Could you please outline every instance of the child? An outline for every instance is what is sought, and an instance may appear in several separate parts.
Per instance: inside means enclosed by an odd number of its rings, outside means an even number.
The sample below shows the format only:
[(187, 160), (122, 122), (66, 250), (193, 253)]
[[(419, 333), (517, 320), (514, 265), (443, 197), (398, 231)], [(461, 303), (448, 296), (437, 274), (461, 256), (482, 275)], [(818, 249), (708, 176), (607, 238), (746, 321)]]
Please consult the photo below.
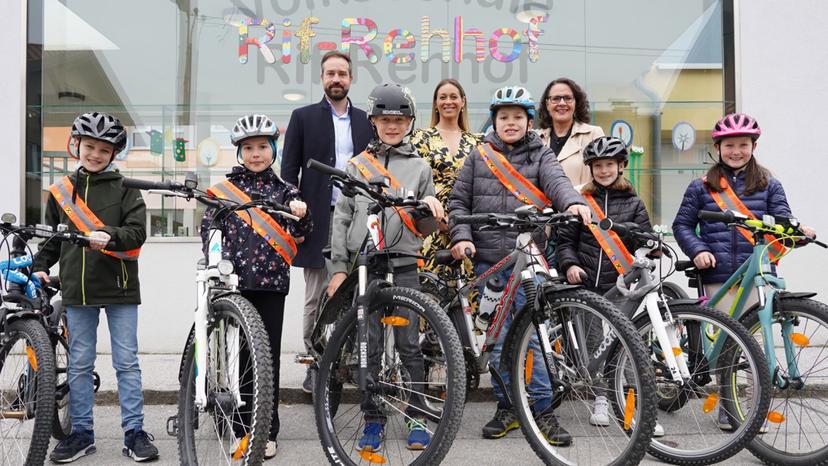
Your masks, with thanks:
[[(788, 218), (792, 215), (784, 190), (780, 182), (771, 176), (770, 172), (758, 163), (754, 155), (761, 129), (755, 119), (746, 114), (728, 114), (716, 123), (712, 132), (714, 146), (719, 156), (718, 163), (709, 169), (705, 178), (693, 180), (687, 189), (672, 227), (677, 241), (682, 250), (702, 273), (702, 279), (707, 297), (715, 294), (740, 265), (752, 255), (753, 247), (750, 241), (737, 231), (720, 222), (701, 221), (698, 217), (699, 210), (722, 211), (716, 198), (721, 201), (737, 199), (743, 214), (751, 213), (759, 218), (766, 214)], [(717, 304), (717, 308), (728, 314), (735, 293), (732, 289), (728, 296)], [(732, 430), (727, 414), (721, 409), (719, 416), (720, 427), (725, 430)], [(815, 231), (802, 225), (801, 230), (809, 236), (815, 237)], [(757, 302), (755, 294), (748, 298), (747, 306)]]
[[(531, 184), (521, 194), (540, 189), (547, 198), (551, 199), (554, 209), (579, 215), (585, 222), (589, 222), (590, 215), (582, 197), (575, 191), (551, 149), (545, 147), (536, 133), (530, 131), (535, 114), (534, 103), (527, 89), (515, 86), (498, 89), (489, 106), (494, 130), (467, 158), (451, 193), (448, 207), (450, 216), (478, 213), (499, 213), (510, 214), (525, 204), (503, 185), (498, 176), (485, 161), (497, 157), (502, 165), (510, 165), (523, 178), (517, 182)], [(453, 224), (451, 228), (452, 254), (456, 259), (464, 258), (466, 247), (473, 252), (475, 264), (474, 271), (478, 276), (512, 251), (516, 241), (517, 231), (488, 231), (468, 225)], [(571, 435), (559, 426), (551, 408), (551, 385), (542, 363), (536, 361), (530, 392), (544, 394), (532, 404), (536, 421), (549, 442), (554, 445), (564, 446), (571, 444)], [(493, 383), (498, 405), (494, 418), (482, 429), (484, 438), (499, 438), (519, 426), (516, 415), (508, 404), (497, 383)], [(490, 364), (499, 369), (502, 346), (512, 319), (510, 312), (491, 355)], [(526, 301), (520, 287), (515, 302), (515, 309), (520, 309)], [(499, 370), (507, 389), (509, 385), (508, 371)], [(500, 274), (505, 283), (511, 270), (507, 270)]]
[[(652, 230), (645, 204), (636, 194), (632, 186), (622, 175), (628, 160), (628, 153), (624, 142), (617, 138), (603, 136), (590, 142), (584, 152), (584, 164), (589, 167), (592, 180), (583, 186), (581, 193), (591, 206), (593, 217), (597, 221), (606, 216), (617, 223), (632, 222), (647, 230)], [(559, 230), (557, 253), (559, 269), (564, 272), (569, 283), (582, 283), (582, 275), (586, 276), (585, 286), (595, 292), (603, 295), (613, 287), (624, 264), (619, 257), (617, 265), (609, 258), (616, 255), (607, 253), (605, 249), (612, 241), (608, 233), (583, 225), (569, 225)], [(607, 397), (599, 390), (597, 394), (589, 424), (600, 426), (610, 426)], [(590, 352), (595, 352), (603, 337), (598, 320), (585, 315), (585, 324), (588, 334), (588, 344)], [(627, 240), (624, 244), (628, 252), (634, 252), (635, 244)], [(657, 424), (654, 436), (664, 436), (663, 429)], [(608, 235), (600, 237), (607, 246), (602, 246), (597, 235)]]
[[(410, 143), (404, 141), (412, 132), (415, 115), (415, 103), (408, 89), (396, 84), (384, 84), (374, 88), (369, 97), (369, 116), (375, 135), (365, 152), (351, 160), (347, 168), (349, 174), (368, 181), (373, 177), (364, 175), (358, 166), (374, 166), (375, 171), (381, 167), (407, 191), (413, 192), (415, 197), (426, 203), (439, 221), (444, 217), (443, 208), (436, 198), (431, 169), (427, 162), (418, 156)], [(366, 221), (368, 213), (362, 201), (341, 195), (337, 200), (333, 220), (332, 251), (332, 277), (327, 292), (330, 297), (346, 278), (349, 265), (358, 252), (367, 233)], [(407, 326), (394, 327), (395, 346), (415, 385), (424, 381), (423, 357), (419, 345), (419, 328), (415, 323)], [(365, 425), (362, 438), (358, 441), (358, 449), (365, 451), (376, 451), (382, 448), (386, 418), (368, 397), (362, 404)], [(407, 447), (412, 450), (425, 449), (430, 441), (423, 412), (423, 400), (418, 396), (412, 396), (412, 401), (406, 411), (408, 432)], [(400, 238), (393, 249), (404, 252), (418, 253), (422, 246), (422, 240), (405, 226), (394, 210), (386, 211), (387, 224), (382, 227), (386, 238)], [(397, 286), (419, 289), (416, 258), (401, 258), (394, 261), (395, 270), (394, 282)], [(379, 320), (370, 320), (369, 325), (369, 341), (381, 341)], [(378, 348), (372, 348), (369, 357), (369, 369), (373, 374), (378, 370), (379, 360)]]
[(48, 188), (51, 194), (47, 204), (46, 221), (49, 225), (68, 224), (70, 229), (87, 233), (91, 241), (89, 247), (84, 248), (66, 243), (45, 242), (35, 260), (32, 271), (42, 280), (48, 282), (48, 270), (59, 260), (63, 303), (66, 307), (69, 341), (68, 381), (70, 389), (69, 413), (72, 421), (72, 433), (57, 445), (49, 457), (53, 462), (66, 463), (96, 452), (93, 427), (93, 371), (96, 358), (97, 327), (101, 307), (106, 311), (112, 348), (112, 362), (116, 372), (121, 410), (121, 426), (125, 432), (123, 454), (139, 462), (158, 458), (158, 450), (152, 443), (153, 437), (143, 430), (144, 415), (137, 341), (137, 310), (141, 300), (137, 260), (146, 236), (146, 208), (139, 191), (122, 187), (122, 176), (112, 162), (126, 144), (126, 132), (119, 119), (103, 113), (91, 112), (82, 114), (74, 120), (71, 132), (81, 166), (74, 172)]
[[(223, 231), (222, 256), (233, 262), (235, 271), (238, 275), (240, 292), (258, 311), (269, 336), (273, 371), (273, 409), (270, 431), (264, 458), (269, 459), (276, 455), (278, 434), (280, 426), (278, 413), (281, 340), (285, 302), (290, 283), (290, 260), (296, 254), (295, 242), (291, 237), (303, 237), (311, 232), (312, 224), (305, 203), (300, 200), (298, 189), (282, 180), (271, 168), (274, 162), (279, 131), (275, 123), (265, 115), (256, 114), (242, 117), (238, 120), (231, 133), (231, 142), (237, 149), (237, 160), (240, 166), (234, 167), (225, 180), (207, 191), (224, 198), (226, 190), (236, 188), (249, 198), (254, 192), (262, 199), (274, 201), (289, 207), (293, 215), (300, 218), (299, 222), (277, 215), (267, 217), (275, 222), (255, 230), (251, 225), (257, 222), (256, 216), (250, 216), (250, 211), (240, 211), (228, 219)], [(201, 234), (205, 249), (209, 244), (209, 229), (216, 212), (211, 208), (206, 211), (202, 223)], [(268, 229), (284, 232), (289, 241), (288, 246), (269, 241), (257, 231), (264, 232)], [(244, 386), (250, 381), (243, 381)]]

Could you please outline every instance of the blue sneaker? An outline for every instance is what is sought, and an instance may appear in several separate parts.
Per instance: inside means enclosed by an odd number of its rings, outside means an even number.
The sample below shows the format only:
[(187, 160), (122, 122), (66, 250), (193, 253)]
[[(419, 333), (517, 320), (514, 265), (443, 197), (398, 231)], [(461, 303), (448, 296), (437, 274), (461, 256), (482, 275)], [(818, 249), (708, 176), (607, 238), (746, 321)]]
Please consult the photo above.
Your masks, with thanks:
[(409, 430), (409, 434), (407, 444), (407, 448), (410, 450), (422, 450), (426, 448), (430, 442), (430, 435), (426, 428), (426, 421), (423, 419), (409, 419), (407, 422), (407, 426)]
[(92, 454), (96, 452), (96, 448), (94, 442), (94, 432), (85, 430), (73, 431), (73, 432), (55, 447), (50, 456), (50, 460), (56, 463), (70, 463), (84, 456)]
[(360, 450), (372, 452), (381, 450), (384, 437), (384, 424), (376, 422), (367, 422), (363, 431), (363, 437), (359, 440), (358, 445)]
[(139, 462), (147, 461), (156, 459), (159, 455), (159, 451), (153, 444), (154, 437), (143, 430), (130, 430), (125, 432), (124, 445), (122, 452), (124, 456), (133, 458), (134, 461)]

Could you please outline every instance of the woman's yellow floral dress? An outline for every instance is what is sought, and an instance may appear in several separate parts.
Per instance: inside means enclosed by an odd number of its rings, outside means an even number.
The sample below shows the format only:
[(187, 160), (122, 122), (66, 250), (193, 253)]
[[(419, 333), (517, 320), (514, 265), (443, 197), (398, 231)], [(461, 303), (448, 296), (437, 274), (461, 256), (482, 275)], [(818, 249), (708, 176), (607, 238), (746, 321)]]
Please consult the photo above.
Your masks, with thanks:
[[(416, 130), (413, 135), (411, 141), (417, 153), (431, 165), (437, 198), (445, 207), (456, 178), (466, 158), (481, 141), (481, 136), (468, 132), (463, 132), (460, 141), (457, 153), (452, 155), (436, 127)], [(443, 272), (444, 266), (434, 265), (434, 258), (437, 250), (450, 248), (450, 236), (446, 233), (437, 232), (425, 238), (422, 253), (426, 260), (423, 270), (435, 273)], [(473, 276), (471, 262), (467, 260), (464, 265), (464, 272), (469, 277)]]

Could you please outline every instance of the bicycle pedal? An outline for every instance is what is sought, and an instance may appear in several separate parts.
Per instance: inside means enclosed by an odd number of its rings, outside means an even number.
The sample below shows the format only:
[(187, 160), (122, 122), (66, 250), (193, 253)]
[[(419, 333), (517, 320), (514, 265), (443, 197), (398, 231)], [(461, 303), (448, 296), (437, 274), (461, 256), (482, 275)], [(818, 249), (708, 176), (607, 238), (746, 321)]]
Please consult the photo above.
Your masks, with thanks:
[(316, 362), (313, 356), (312, 356), (308, 354), (297, 354), (295, 357), (295, 363), (306, 365), (310, 365), (315, 363)]
[(173, 437), (177, 437), (179, 428), (178, 423), (178, 415), (174, 416), (170, 416), (167, 420), (167, 434)]

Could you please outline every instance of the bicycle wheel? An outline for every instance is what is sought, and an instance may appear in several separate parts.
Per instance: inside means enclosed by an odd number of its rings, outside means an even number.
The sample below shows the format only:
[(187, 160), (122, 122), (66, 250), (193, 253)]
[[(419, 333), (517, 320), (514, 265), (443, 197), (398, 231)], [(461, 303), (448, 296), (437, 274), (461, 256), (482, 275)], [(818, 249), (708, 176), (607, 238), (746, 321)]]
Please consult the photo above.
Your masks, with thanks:
[[(758, 432), (764, 421), (770, 399), (770, 379), (766, 362), (762, 350), (741, 324), (716, 309), (695, 304), (674, 304), (669, 306), (674, 325), (672, 330), (681, 346), (681, 356), (685, 357), (691, 377), (690, 382), (684, 385), (674, 382), (663, 358), (664, 351), (656, 337), (649, 316), (643, 313), (633, 322), (649, 349), (649, 359), (656, 368), (656, 381), (660, 398), (668, 394), (666, 401), (674, 404), (658, 415), (666, 436), (653, 439), (649, 449), (650, 454), (664, 461), (684, 465), (701, 465), (724, 461), (739, 452)], [(722, 348), (717, 358), (705, 353), (702, 341), (708, 334), (722, 340)], [(720, 417), (739, 418), (739, 422), (731, 432), (719, 428)]]
[[(656, 422), (656, 401), (653, 369), (647, 362), (644, 344), (629, 321), (603, 297), (582, 289), (571, 289), (562, 291), (547, 290), (545, 307), (537, 318), (530, 307), (525, 307), (512, 322), (502, 356), (509, 362), (512, 399), (524, 434), (535, 453), (547, 464), (638, 464), (644, 455)], [(624, 390), (625, 397), (620, 416), (613, 417), (608, 426), (599, 428), (589, 425), (593, 398), (615, 386)], [(601, 331), (599, 340), (612, 345), (615, 338), (617, 349), (608, 353), (612, 358), (596, 373), (589, 373), (584, 364), (588, 358), (586, 336), (593, 328)], [(551, 378), (560, 387), (552, 388), (542, 378), (551, 374), (544, 367), (545, 355), (538, 345), (541, 328), (544, 323), (552, 346), (554, 371)], [(562, 429), (571, 435), (571, 444), (560, 443), (553, 445), (559, 437), (549, 437), (551, 425), (556, 430)], [(573, 333), (563, 327), (559, 318), (562, 314), (566, 327), (571, 321)], [(541, 408), (550, 397), (557, 400), (551, 407)], [(573, 338), (579, 342), (577, 349), (572, 342)], [(587, 328), (583, 322), (590, 322), (592, 328)]]
[[(767, 421), (762, 433), (756, 436), (747, 448), (757, 457), (768, 464), (801, 466), (828, 464), (828, 439), (825, 435), (828, 409), (828, 306), (812, 299), (783, 297), (777, 301), (773, 318), (772, 332), (774, 339), (775, 354), (765, 357), (775, 357), (779, 374), (789, 379), (789, 385), (784, 388), (774, 387)], [(793, 360), (801, 376), (801, 385), (791, 379), (782, 336), (782, 322), (790, 322), (792, 326)], [(745, 313), (742, 323), (764, 349), (764, 340), (758, 316), (758, 306)]]
[[(178, 417), (178, 435), (179, 457), (181, 465), (257, 465), (262, 463), (270, 428), (273, 406), (273, 383), (271, 353), (268, 336), (257, 311), (248, 301), (239, 295), (226, 295), (212, 300), (207, 342), (195, 341), (187, 350), (184, 375), (179, 394)], [(195, 404), (195, 373), (203, 370), (206, 374), (207, 405), (201, 410)], [(207, 368), (195, 367), (195, 347), (201, 344), (207, 347)], [(238, 351), (233, 349), (238, 341)], [(235, 377), (235, 367), (239, 373)]]
[[(429, 465), (438, 463), (444, 458), (460, 426), (465, 395), (465, 366), (458, 337), (447, 316), (424, 294), (408, 288), (392, 287), (376, 292), (365, 315), (379, 337), (370, 339), (364, 354), (374, 362), (369, 376), (374, 382), (367, 395), (352, 389), (358, 382), (358, 355), (356, 351), (357, 311), (352, 308), (338, 321), (321, 361), (315, 391), (314, 407), (318, 432), (325, 453), (332, 464), (361, 464), (368, 463)], [(418, 330), (424, 326), (431, 327), (436, 335), (445, 367), (443, 380), (421, 381), (423, 366), (419, 347), (412, 353), (403, 352), (399, 343), (390, 344), (400, 336), (399, 329), (411, 325)], [(420, 449), (408, 449), (409, 424), (420, 423), (419, 429), (429, 433), (430, 441)], [(358, 446), (367, 427), (366, 418), (384, 428), (378, 444)], [(332, 412), (329, 400), (341, 388), (350, 389), (340, 394), (342, 401), (337, 412)]]
[(10, 323), (5, 329), (4, 342), (0, 350), (0, 458), (3, 465), (43, 464), (48, 450), (55, 402), (55, 368), (54, 355), (45, 329), (38, 321), (27, 319), (19, 319)]
[[(69, 408), (70, 394), (68, 380), (68, 373), (69, 351), (67, 339), (68, 333), (64, 333), (60, 335), (52, 335), (52, 344), (55, 356), (55, 361), (56, 387), (54, 416), (52, 426), (52, 436), (58, 440), (64, 440), (71, 432), (71, 418), (69, 415)], [(61, 328), (61, 332), (66, 332), (65, 317), (63, 317), (64, 322)]]

